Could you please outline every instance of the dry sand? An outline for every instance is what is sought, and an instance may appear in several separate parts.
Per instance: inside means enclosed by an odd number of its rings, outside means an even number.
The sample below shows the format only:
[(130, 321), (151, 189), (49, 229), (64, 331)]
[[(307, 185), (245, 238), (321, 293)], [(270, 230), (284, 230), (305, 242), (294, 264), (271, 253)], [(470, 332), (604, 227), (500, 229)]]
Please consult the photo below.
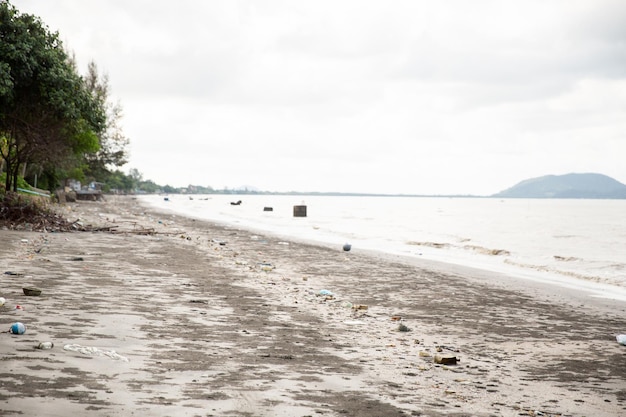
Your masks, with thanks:
[[(626, 333), (626, 304), (588, 297), (583, 294), (470, 269), (418, 262), (411, 264), (400, 259), (293, 242), (240, 229), (163, 214), (140, 206), (133, 197), (114, 197), (105, 202), (84, 202), (63, 206), (67, 218), (96, 226), (115, 226), (114, 232), (42, 233), (0, 230), (0, 294), (7, 302), (0, 310), (0, 328), (4, 331), (18, 320), (28, 327), (24, 335), (0, 333), (0, 415), (7, 416), (421, 416), (626, 416), (626, 347), (616, 344), (615, 333)], [(44, 290), (39, 298), (23, 296), (22, 286), (36, 286)], [(457, 357), (457, 365), (434, 364), (436, 354)], [(55, 344), (49, 351), (34, 348), (45, 340)]]

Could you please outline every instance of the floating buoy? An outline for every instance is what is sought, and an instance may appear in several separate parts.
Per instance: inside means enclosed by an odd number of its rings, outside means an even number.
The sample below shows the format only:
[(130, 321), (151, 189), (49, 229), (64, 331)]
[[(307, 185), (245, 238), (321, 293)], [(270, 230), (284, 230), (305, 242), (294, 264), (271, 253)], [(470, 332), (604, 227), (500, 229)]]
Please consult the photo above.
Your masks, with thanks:
[(351, 249), (351, 244), (347, 243), (346, 242), (343, 246), (343, 250), (346, 251), (350, 251)]

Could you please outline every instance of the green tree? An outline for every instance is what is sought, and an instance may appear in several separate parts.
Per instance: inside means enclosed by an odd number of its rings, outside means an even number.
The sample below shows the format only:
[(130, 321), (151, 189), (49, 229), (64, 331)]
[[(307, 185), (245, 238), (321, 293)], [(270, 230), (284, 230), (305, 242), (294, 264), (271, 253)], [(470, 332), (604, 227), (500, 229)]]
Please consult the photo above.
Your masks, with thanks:
[(138, 190), (145, 193), (154, 193), (160, 190), (161, 188), (160, 186), (155, 183), (151, 180), (147, 180), (145, 181), (141, 181), (138, 186)]
[(20, 165), (33, 164), (49, 169), (71, 169), (81, 165), (85, 154), (97, 152), (99, 148), (98, 134), (104, 130), (106, 125), (106, 113), (101, 101), (89, 91), (83, 78), (78, 75), (74, 66), (62, 46), (57, 33), (51, 33), (36, 16), (20, 13), (7, 1), (1, 1), (0, 9), (0, 153), (7, 171), (5, 184), (7, 191), (16, 191)]
[(133, 191), (134, 187), (134, 181), (130, 176), (125, 174), (119, 170), (115, 170), (110, 173), (105, 186), (105, 191), (115, 190), (119, 192), (129, 192)]
[(129, 139), (125, 136), (120, 123), (122, 118), (122, 106), (118, 103), (111, 103), (110, 98), (108, 78), (106, 75), (99, 75), (97, 67), (94, 62), (89, 62), (88, 69), (85, 79), (87, 88), (105, 110), (106, 112), (106, 122), (104, 128), (98, 135), (99, 147), (98, 152), (86, 154), (86, 175), (94, 180), (105, 181), (110, 174), (112, 169), (122, 166), (127, 163), (127, 147), (129, 143)]

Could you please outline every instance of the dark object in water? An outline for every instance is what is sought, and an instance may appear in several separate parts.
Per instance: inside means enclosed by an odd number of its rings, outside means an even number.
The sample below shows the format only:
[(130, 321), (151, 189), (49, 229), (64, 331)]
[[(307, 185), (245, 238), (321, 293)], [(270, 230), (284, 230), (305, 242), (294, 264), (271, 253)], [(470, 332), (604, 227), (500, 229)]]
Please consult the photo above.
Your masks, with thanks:
[(346, 251), (350, 251), (351, 249), (351, 244), (347, 243), (343, 245), (343, 250)]
[(293, 206), (293, 216), (296, 217), (307, 217), (307, 206), (305, 205), (295, 205), (297, 206)]
[(268, 211), (273, 211), (273, 208), (271, 207), (264, 207), (263, 211), (270, 212)]
[(236, 201), (238, 202), (230, 202), (231, 205), (241, 205), (242, 201), (240, 200)]
[(169, 201), (169, 197), (164, 197), (164, 201)]
[(31, 287), (25, 287), (24, 286), (23, 291), (26, 296), (38, 296), (41, 294), (42, 290), (37, 288)]

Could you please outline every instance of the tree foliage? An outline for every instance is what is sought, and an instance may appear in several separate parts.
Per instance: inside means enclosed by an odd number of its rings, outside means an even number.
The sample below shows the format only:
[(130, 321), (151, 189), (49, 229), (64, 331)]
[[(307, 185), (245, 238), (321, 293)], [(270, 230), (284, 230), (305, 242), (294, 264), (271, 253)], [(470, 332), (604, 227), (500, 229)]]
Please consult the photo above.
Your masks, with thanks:
[(95, 152), (86, 155), (86, 175), (93, 179), (103, 180), (109, 177), (112, 173), (112, 169), (123, 165), (127, 163), (127, 153), (126, 149), (129, 143), (128, 139), (125, 135), (120, 124), (122, 117), (122, 106), (118, 103), (111, 103), (110, 97), (108, 78), (106, 75), (100, 75), (95, 63), (91, 62), (88, 66), (88, 71), (85, 79), (87, 88), (91, 93), (102, 105), (106, 113), (106, 120), (104, 128), (98, 135), (99, 149)]
[(15, 191), (20, 167), (31, 164), (48, 173), (51, 178), (58, 170), (85, 170), (95, 174), (99, 167), (125, 163), (124, 147), (127, 142), (117, 125), (122, 112), (118, 106), (108, 106), (107, 101), (108, 86), (105, 79), (98, 76), (95, 65), (91, 64), (86, 79), (79, 75), (73, 61), (64, 50), (57, 33), (51, 33), (38, 17), (20, 13), (7, 1), (1, 1), (0, 6), (0, 152), (6, 171), (6, 189)]

